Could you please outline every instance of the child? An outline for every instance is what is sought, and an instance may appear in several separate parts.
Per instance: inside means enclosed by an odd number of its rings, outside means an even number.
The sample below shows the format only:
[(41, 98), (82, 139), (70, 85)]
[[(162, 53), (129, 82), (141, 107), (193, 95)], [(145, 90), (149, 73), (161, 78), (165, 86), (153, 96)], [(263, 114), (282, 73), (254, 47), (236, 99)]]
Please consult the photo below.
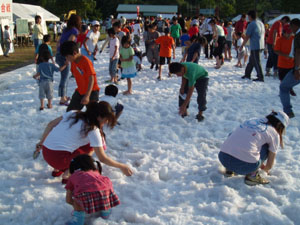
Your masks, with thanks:
[(68, 225), (84, 225), (85, 213), (90, 214), (100, 212), (100, 216), (104, 219), (108, 218), (111, 212), (111, 208), (116, 206), (120, 204), (119, 198), (115, 193), (110, 179), (107, 177), (101, 175), (102, 169), (100, 163), (96, 160), (97, 168), (94, 160), (90, 155), (83, 154), (76, 157), (71, 161), (70, 166), (70, 172), (71, 174), (65, 187), (66, 191), (66, 202), (73, 206), (74, 210), (72, 220), (65, 223)]
[(56, 70), (56, 72), (64, 70), (68, 62), (60, 68), (57, 67), (53, 64), (48, 62), (51, 56), (50, 57), (50, 52), (47, 50), (45, 50), (41, 52), (40, 53), (39, 57), (41, 61), (38, 66), (37, 71), (37, 72), (33, 77), (34, 79), (39, 80), (39, 92), (40, 106), (40, 110), (44, 110), (44, 100), (45, 96), (48, 100), (48, 102), (47, 106), (49, 109), (52, 108), (53, 90), (53, 75)]
[(70, 41), (66, 41), (61, 45), (60, 52), (67, 60), (71, 62), (71, 71), (75, 78), (77, 84), (77, 88), (72, 96), (70, 104), (67, 108), (67, 112), (71, 110), (80, 110), (91, 101), (98, 101), (99, 97), (99, 92), (100, 88), (98, 87), (96, 75), (92, 62), (85, 56), (81, 55), (78, 48), (77, 43)]
[[(259, 168), (268, 173), (273, 167), (279, 145), (283, 148), (283, 135), (288, 125), (289, 117), (283, 112), (279, 111), (277, 112), (273, 112), (264, 118), (247, 120), (228, 136), (227, 140), (222, 145), (218, 156), (220, 161), (226, 170), (224, 175), (228, 177), (238, 174), (245, 175), (245, 183), (249, 185), (264, 184), (269, 184), (268, 180), (260, 176), (259, 172)], [(266, 164), (263, 164), (265, 160), (267, 160)]]
[(242, 68), (242, 64), (241, 61), (243, 57), (244, 59), (244, 64), (246, 63), (245, 60), (244, 56), (245, 54), (246, 49), (245, 49), (244, 45), (240, 51), (240, 47), (242, 46), (243, 40), (242, 34), (241, 32), (237, 32), (236, 34), (237, 40), (237, 44), (236, 42), (238, 53), (238, 62), (235, 66), (235, 67), (239, 67)]
[[(173, 59), (175, 59), (175, 44), (174, 40), (170, 35), (170, 33), (169, 28), (165, 28), (164, 33), (165, 31), (165, 35), (158, 38), (155, 41), (157, 45), (160, 45), (160, 49), (159, 54), (160, 58), (159, 73), (158, 77), (157, 78), (158, 80), (162, 80), (161, 76), (162, 70), (162, 65), (166, 64), (165, 63), (165, 60), (167, 60), (167, 64), (169, 65), (171, 61), (172, 51), (173, 49)], [(170, 73), (169, 76), (171, 76)]]
[(183, 63), (186, 59), (186, 61), (189, 62), (197, 63), (197, 65), (200, 58), (201, 50), (201, 46), (204, 48), (207, 42), (205, 37), (199, 37), (194, 35), (191, 39), (191, 45), (187, 47), (186, 52), (182, 60)]
[(169, 67), (170, 73), (174, 73), (178, 76), (182, 77), (181, 88), (180, 86), (179, 107), (179, 114), (183, 117), (188, 115), (187, 109), (193, 93), (195, 86), (198, 94), (197, 100), (198, 106), (199, 111), (196, 118), (199, 122), (205, 119), (202, 112), (206, 110), (206, 96), (208, 84), (208, 72), (201, 66), (195, 63), (187, 62), (185, 63), (171, 63)]
[(118, 93), (118, 87), (112, 84), (107, 86), (106, 85), (105, 91), (105, 95), (100, 98), (100, 101), (104, 101), (110, 104), (110, 105), (115, 113), (116, 118), (117, 120), (120, 116), (123, 110), (123, 105), (119, 103), (117, 98), (116, 97)]
[(120, 55), (119, 54), (119, 50), (120, 42), (118, 38), (117, 39), (116, 34), (113, 27), (108, 30), (108, 33), (110, 40), (109, 44), (110, 48), (110, 56), (109, 71), (111, 78), (111, 82), (113, 82), (116, 84), (118, 83), (117, 72), (118, 63)]
[(187, 44), (184, 42), (189, 41), (190, 38), (188, 34), (187, 35), (187, 31), (186, 29), (182, 29), (182, 34), (180, 38), (181, 45), (182, 49), (182, 56), (184, 56), (186, 52), (186, 50)]
[(142, 60), (143, 56), (141, 55), (143, 55), (142, 51), (138, 48), (136, 44), (133, 44), (132, 47), (134, 51), (134, 55), (133, 59), (136, 65), (136, 69), (139, 71), (141, 71), (142, 67)]
[(51, 60), (54, 65), (55, 63), (55, 61), (54, 61), (52, 49), (50, 45), (51, 37), (50, 35), (44, 35), (43, 40), (43, 44), (39, 45), (38, 46), (35, 51), (35, 63), (38, 64), (41, 62), (40, 57), (39, 59), (40, 52), (45, 51), (43, 50), (48, 50), (50, 52)]
[(122, 78), (127, 78), (127, 82), (128, 90), (122, 93), (125, 95), (133, 94), (132, 93), (132, 83), (131, 78), (135, 77), (136, 75), (136, 66), (134, 60), (133, 61), (134, 52), (133, 48), (130, 45), (131, 42), (130, 37), (124, 35), (121, 41), (122, 47), (120, 51), (120, 58), (122, 70)]

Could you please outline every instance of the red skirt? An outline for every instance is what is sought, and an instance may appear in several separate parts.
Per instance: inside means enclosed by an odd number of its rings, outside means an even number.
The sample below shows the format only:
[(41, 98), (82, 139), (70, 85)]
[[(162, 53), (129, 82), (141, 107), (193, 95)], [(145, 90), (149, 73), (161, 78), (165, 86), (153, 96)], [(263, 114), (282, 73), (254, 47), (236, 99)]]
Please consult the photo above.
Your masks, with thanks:
[(118, 197), (113, 190), (102, 190), (104, 191), (89, 192), (85, 192), (78, 195), (74, 196), (74, 200), (75, 200), (83, 207), (85, 212), (88, 214), (94, 213), (100, 211), (107, 210), (120, 204), (120, 201)]

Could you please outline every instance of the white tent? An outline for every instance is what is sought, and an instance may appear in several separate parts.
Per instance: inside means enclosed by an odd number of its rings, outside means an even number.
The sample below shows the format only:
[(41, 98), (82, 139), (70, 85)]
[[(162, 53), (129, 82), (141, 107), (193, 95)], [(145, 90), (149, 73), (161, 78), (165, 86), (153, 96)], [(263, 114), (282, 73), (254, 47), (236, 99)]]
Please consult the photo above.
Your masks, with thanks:
[(300, 14), (283, 14), (269, 21), (268, 22), (269, 25), (271, 25), (282, 18), (282, 17), (287, 16), (289, 16), (291, 20), (296, 18), (300, 19)]
[(17, 21), (15, 20), (19, 18), (22, 19), (27, 19), (29, 23), (30, 22), (34, 22), (34, 17), (37, 15), (42, 15), (42, 19), (45, 21), (60, 21), (59, 17), (56, 16), (40, 6), (27, 4), (13, 3), (12, 6), (13, 17), (13, 21)]

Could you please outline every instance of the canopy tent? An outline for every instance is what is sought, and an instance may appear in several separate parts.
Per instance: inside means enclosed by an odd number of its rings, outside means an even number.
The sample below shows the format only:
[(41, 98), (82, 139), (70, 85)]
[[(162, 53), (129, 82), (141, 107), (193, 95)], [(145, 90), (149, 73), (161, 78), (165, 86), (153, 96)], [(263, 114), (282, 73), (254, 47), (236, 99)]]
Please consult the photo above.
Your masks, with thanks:
[(56, 16), (40, 6), (27, 4), (13, 3), (12, 6), (13, 17), (13, 21), (17, 21), (15, 20), (19, 18), (22, 19), (27, 19), (29, 23), (30, 22), (34, 22), (34, 17), (37, 15), (41, 15), (43, 20), (46, 21), (60, 21), (59, 17)]
[(137, 19), (137, 14), (135, 13), (136, 14), (123, 13), (119, 13), (117, 17), (119, 20), (121, 17), (122, 16), (128, 20), (133, 20)]
[(296, 18), (300, 19), (300, 14), (283, 14), (267, 22), (270, 26), (271, 25), (282, 18), (282, 17), (286, 16), (290, 16), (289, 17), (291, 20)]

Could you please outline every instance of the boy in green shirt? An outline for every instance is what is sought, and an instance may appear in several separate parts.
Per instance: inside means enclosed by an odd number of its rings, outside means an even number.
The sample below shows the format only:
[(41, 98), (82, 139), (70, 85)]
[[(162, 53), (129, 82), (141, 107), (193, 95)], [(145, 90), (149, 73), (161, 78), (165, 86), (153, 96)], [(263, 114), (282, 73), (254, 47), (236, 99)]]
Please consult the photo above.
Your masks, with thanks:
[(169, 72), (175, 74), (178, 76), (182, 77), (181, 88), (180, 86), (179, 105), (179, 114), (183, 117), (188, 115), (187, 111), (195, 86), (199, 97), (197, 97), (198, 109), (199, 111), (196, 118), (200, 123), (204, 118), (203, 113), (206, 109), (206, 96), (208, 84), (208, 72), (201, 66), (197, 64), (189, 62), (184, 63), (171, 63), (169, 67)]

